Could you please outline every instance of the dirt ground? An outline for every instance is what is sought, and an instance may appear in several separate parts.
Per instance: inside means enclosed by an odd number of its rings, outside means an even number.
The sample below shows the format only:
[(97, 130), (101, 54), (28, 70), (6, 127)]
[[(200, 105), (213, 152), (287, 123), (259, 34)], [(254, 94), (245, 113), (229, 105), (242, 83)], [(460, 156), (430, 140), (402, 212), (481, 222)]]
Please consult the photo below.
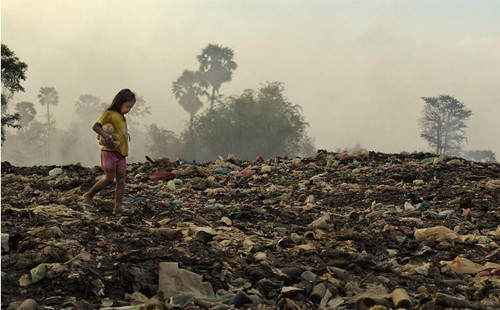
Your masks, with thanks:
[[(245, 161), (230, 157), (203, 164), (163, 158), (129, 165), (127, 169), (126, 214), (112, 214), (114, 192), (111, 186), (96, 196), (96, 206), (85, 207), (79, 204), (81, 197), (103, 173), (98, 167), (86, 168), (78, 165), (17, 167), (1, 162), (1, 218), (2, 248), (1, 307), (15, 309), (24, 301), (31, 298), (43, 309), (87, 309), (112, 308), (135, 309), (157, 298), (164, 309), (389, 309), (398, 307), (408, 309), (494, 309), (500, 306), (500, 168), (498, 163), (480, 163), (423, 153), (389, 154), (361, 151), (356, 154), (334, 153), (320, 150), (314, 157)], [(205, 294), (195, 294), (185, 300), (174, 294), (158, 294), (161, 262), (176, 262), (179, 268), (200, 276), (212, 287)], [(188, 290), (177, 281), (169, 283), (185, 294)]]

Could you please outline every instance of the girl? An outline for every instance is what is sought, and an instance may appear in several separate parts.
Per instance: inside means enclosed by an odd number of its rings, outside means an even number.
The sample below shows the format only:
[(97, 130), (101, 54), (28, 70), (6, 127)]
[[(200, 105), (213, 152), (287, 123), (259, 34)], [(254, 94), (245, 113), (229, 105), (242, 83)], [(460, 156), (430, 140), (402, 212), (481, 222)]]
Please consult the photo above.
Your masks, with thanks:
[[(83, 202), (84, 206), (90, 206), (95, 205), (93, 198), (97, 193), (113, 183), (116, 178), (115, 193), (115, 201), (113, 213), (120, 213), (124, 211), (122, 206), (125, 187), (126, 169), (126, 157), (128, 154), (128, 143), (130, 139), (127, 128), (125, 117), (124, 115), (130, 112), (136, 101), (135, 94), (128, 89), (122, 89), (114, 98), (110, 106), (93, 125), (92, 129), (104, 139), (104, 144), (101, 150), (101, 167), (104, 171), (106, 177), (99, 181), (87, 192), (83, 196)], [(119, 146), (115, 145), (112, 135), (104, 131), (102, 125), (110, 122), (115, 127), (115, 132), (118, 136)]]

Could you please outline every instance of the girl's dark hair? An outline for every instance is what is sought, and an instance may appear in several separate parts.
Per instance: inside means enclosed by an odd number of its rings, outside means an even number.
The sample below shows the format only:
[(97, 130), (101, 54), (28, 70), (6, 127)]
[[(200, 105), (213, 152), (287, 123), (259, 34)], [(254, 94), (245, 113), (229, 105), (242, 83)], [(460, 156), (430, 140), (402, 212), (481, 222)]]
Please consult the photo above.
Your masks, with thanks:
[(119, 112), (123, 103), (130, 101), (136, 102), (136, 98), (134, 93), (129, 89), (122, 89), (113, 99), (112, 103), (111, 104), (107, 109), (108, 110), (112, 110), (117, 111)]

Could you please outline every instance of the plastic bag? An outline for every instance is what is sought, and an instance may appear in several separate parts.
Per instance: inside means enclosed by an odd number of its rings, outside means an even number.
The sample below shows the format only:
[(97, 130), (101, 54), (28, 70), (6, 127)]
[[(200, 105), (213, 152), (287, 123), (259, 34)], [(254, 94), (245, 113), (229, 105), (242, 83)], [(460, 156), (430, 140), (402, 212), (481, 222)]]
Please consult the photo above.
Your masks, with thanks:
[(416, 242), (421, 242), (427, 240), (431, 238), (435, 238), (439, 242), (444, 242), (453, 243), (461, 240), (459, 235), (455, 232), (443, 226), (438, 226), (434, 227), (421, 229), (416, 229), (414, 234)]

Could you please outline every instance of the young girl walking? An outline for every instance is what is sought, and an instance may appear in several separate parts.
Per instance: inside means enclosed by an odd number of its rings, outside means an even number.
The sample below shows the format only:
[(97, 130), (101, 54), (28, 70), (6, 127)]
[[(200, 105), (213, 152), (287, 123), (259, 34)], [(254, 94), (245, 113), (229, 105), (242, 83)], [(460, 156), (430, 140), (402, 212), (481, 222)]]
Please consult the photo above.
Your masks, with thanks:
[[(88, 206), (95, 205), (93, 198), (97, 193), (113, 183), (116, 178), (115, 193), (115, 200), (113, 213), (120, 213), (124, 211), (122, 204), (125, 189), (126, 171), (126, 158), (128, 155), (128, 143), (130, 139), (125, 118), (125, 114), (129, 113), (136, 101), (135, 94), (128, 89), (122, 89), (114, 98), (110, 106), (103, 113), (93, 126), (92, 129), (104, 139), (103, 145), (101, 149), (101, 167), (105, 174), (104, 178), (95, 183), (91, 189), (83, 195), (83, 205)], [(103, 125), (108, 123), (112, 124), (118, 137), (116, 145), (112, 135), (104, 131)]]

